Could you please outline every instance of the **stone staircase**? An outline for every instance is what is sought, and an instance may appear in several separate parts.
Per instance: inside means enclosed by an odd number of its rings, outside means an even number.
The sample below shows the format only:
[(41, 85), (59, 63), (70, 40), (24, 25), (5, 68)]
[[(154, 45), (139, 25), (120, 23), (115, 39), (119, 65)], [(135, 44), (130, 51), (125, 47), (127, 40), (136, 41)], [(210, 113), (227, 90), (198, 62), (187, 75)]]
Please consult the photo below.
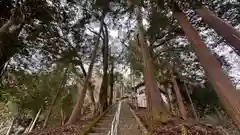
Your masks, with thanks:
[(87, 135), (107, 135), (108, 133), (111, 129), (112, 120), (113, 120), (117, 107), (117, 105), (114, 105), (99, 121), (92, 127), (90, 131)]
[(130, 110), (129, 104), (128, 106), (126, 102), (123, 102), (120, 114), (119, 127), (119, 135), (143, 135), (143, 134), (139, 128), (135, 118), (131, 111)]
[[(127, 103), (127, 101), (123, 101), (121, 106), (120, 108), (120, 112), (119, 123), (117, 127), (118, 130), (117, 131), (119, 135), (143, 135), (143, 134), (138, 125), (136, 119), (131, 111), (129, 106)], [(116, 104), (101, 118), (99, 120), (87, 133), (87, 135), (108, 135), (111, 129), (113, 119), (114, 119), (115, 114), (119, 107), (119, 104)]]

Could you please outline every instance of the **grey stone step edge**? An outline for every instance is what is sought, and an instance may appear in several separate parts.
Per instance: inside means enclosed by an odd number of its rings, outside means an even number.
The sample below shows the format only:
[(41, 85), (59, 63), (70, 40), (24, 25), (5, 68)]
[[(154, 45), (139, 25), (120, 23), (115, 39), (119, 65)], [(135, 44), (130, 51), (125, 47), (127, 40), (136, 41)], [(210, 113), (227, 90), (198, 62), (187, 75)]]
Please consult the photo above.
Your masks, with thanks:
[(152, 133), (148, 131), (148, 130), (144, 125), (140, 119), (136, 114), (134, 110), (132, 110), (130, 106), (127, 104), (129, 108), (136, 120), (138, 125), (140, 128), (140, 129), (144, 135), (152, 135)]

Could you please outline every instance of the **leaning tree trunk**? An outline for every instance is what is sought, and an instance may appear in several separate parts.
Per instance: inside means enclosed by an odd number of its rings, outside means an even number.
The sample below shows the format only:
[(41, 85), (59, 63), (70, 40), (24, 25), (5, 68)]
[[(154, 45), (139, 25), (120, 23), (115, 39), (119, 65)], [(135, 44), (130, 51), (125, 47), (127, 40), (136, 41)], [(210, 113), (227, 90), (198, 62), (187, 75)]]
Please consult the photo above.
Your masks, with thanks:
[(65, 123), (65, 119), (66, 117), (62, 108), (61, 108), (60, 112), (61, 120), (61, 125), (64, 125)]
[[(97, 113), (96, 112), (96, 104), (94, 96), (94, 94), (93, 90), (91, 86), (91, 82), (89, 82), (88, 90), (91, 102), (92, 102), (93, 110), (93, 114)], [(85, 69), (82, 61), (80, 57), (79, 56), (80, 61), (79, 59), (80, 67), (81, 69), (85, 78), (87, 77), (87, 73)]]
[(214, 56), (208, 51), (208, 49), (198, 34), (198, 33), (194, 28), (189, 22), (184, 14), (179, 7), (175, 4), (174, 11), (174, 15), (181, 25), (185, 33), (195, 52), (198, 57), (200, 62), (204, 69), (207, 74), (208, 78), (211, 82), (215, 90), (215, 91), (224, 107), (237, 126), (240, 128), (240, 105), (239, 107), (240, 101), (237, 92), (234, 87), (231, 83), (227, 76), (226, 76), (221, 68), (221, 66)]
[(192, 110), (194, 116), (197, 121), (198, 119), (197, 113), (192, 100), (190, 95), (189, 92), (188, 88), (185, 81), (184, 80), (184, 85), (186, 93), (187, 93), (188, 99), (189, 99)]
[(33, 118), (30, 123), (26, 129), (25, 129), (24, 133), (28, 133), (31, 126), (34, 120)]
[(28, 132), (31, 132), (34, 128), (39, 117), (41, 113), (42, 109), (42, 107), (41, 107), (35, 117), (33, 122), (30, 127)]
[[(165, 93), (166, 100), (165, 104), (166, 110), (169, 112), (167, 113), (171, 113), (171, 108), (170, 99), (168, 95), (169, 94), (168, 91), (168, 87), (165, 86), (167, 85), (160, 85), (161, 88), (160, 89), (159, 87), (160, 91), (164, 91)], [(160, 82), (160, 84), (161, 84), (161, 83)]]
[(143, 28), (141, 11), (140, 7), (136, 7), (135, 10), (137, 17), (138, 34), (139, 38), (139, 47), (140, 47), (144, 65), (144, 79), (146, 90), (146, 94), (148, 101), (148, 106), (149, 110), (151, 113), (153, 120), (158, 120), (163, 122), (167, 120), (167, 114), (165, 110), (163, 100), (162, 101), (160, 90), (159, 92), (158, 88), (155, 76), (154, 78), (153, 67), (153, 62), (152, 58), (150, 54), (150, 50), (148, 45), (145, 39), (144, 32), (144, 28)]
[(76, 104), (75, 105), (71, 115), (67, 123), (65, 124), (72, 124), (76, 121), (78, 117), (81, 113), (81, 111), (84, 101), (89, 84), (89, 80), (91, 79), (92, 73), (93, 68), (97, 54), (98, 49), (99, 47), (100, 35), (102, 32), (103, 27), (103, 23), (105, 16), (105, 14), (103, 14), (101, 18), (101, 24), (98, 37), (96, 42), (95, 47), (92, 54), (91, 63), (90, 63), (87, 75), (85, 79), (83, 87), (82, 92)]
[(171, 79), (173, 86), (173, 88), (175, 92), (179, 108), (180, 112), (181, 115), (184, 120), (188, 119), (187, 118), (187, 114), (184, 103), (183, 104), (182, 96), (177, 83), (175, 76), (172, 74), (171, 75)]
[(101, 112), (102, 112), (107, 109), (108, 105), (107, 96), (108, 98), (108, 71), (107, 73), (108, 67), (108, 43), (109, 41), (108, 36), (108, 32), (107, 27), (108, 26), (104, 25), (104, 30), (105, 28), (104, 35), (104, 43), (102, 48), (103, 58), (103, 75), (102, 82), (99, 95), (100, 111)]
[[(93, 89), (91, 89), (91, 83), (89, 80), (89, 86), (88, 87), (89, 89), (88, 90), (91, 102), (92, 102), (93, 108), (93, 113), (97, 112), (96, 111), (96, 102), (95, 101)], [(78, 64), (80, 67), (83, 74), (85, 78), (87, 77), (87, 73), (84, 67), (83, 62), (81, 58), (83, 56), (81, 56), (77, 54), (77, 56), (79, 60), (78, 59)], [(71, 44), (71, 43), (68, 39), (67, 41), (70, 46)], [(72, 49), (74, 49), (76, 51), (75, 49), (77, 48), (72, 47)], [(79, 76), (81, 75), (79, 74), (78, 74)]]
[(11, 132), (14, 124), (15, 118), (13, 118), (10, 126), (6, 134), (6, 135), (10, 135)]
[(42, 128), (45, 128), (46, 127), (50, 116), (52, 112), (52, 110), (61, 92), (63, 86), (66, 82), (68, 68), (66, 69), (65, 70), (65, 71), (63, 75), (63, 79), (62, 79), (58, 89), (57, 88), (57, 92), (55, 96), (52, 101), (51, 105), (47, 113), (47, 116), (46, 117)]
[(236, 53), (240, 56), (240, 32), (238, 31), (232, 26), (222, 19), (218, 17), (212, 12), (208, 9), (204, 7), (196, 9), (196, 12), (202, 17), (204, 22), (206, 23), (215, 30), (218, 34), (222, 36), (236, 49)]
[(114, 79), (114, 61), (112, 57), (111, 63), (112, 61), (111, 65), (110, 78), (110, 94), (109, 101), (109, 105), (112, 105), (113, 95)]

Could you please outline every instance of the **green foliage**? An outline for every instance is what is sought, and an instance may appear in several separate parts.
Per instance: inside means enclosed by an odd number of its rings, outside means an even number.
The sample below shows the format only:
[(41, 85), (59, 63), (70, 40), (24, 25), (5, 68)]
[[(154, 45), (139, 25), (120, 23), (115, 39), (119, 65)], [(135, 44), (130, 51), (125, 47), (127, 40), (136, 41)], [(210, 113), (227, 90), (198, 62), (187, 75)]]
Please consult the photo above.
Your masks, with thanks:
[[(11, 74), (6, 73), (5, 77), (9, 77), (8, 78), (7, 82), (11, 82), (11, 84), (6, 83), (4, 86), (5, 87), (0, 90), (1, 93), (1, 97), (5, 100), (1, 100), (4, 102), (9, 102), (18, 105), (14, 107), (17, 108), (18, 111), (22, 110), (31, 110), (33, 114), (36, 114), (40, 107), (50, 104), (52, 99), (53, 95), (55, 95), (56, 91), (61, 80), (61, 77), (58, 70), (56, 70), (50, 73), (31, 74), (21, 71), (15, 71), (15, 73), (9, 73)], [(12, 75), (12, 79), (10, 78)]]
[(130, 63), (130, 67), (134, 70), (135, 75), (140, 76), (143, 71), (143, 64), (141, 56), (141, 53), (138, 48), (138, 43), (137, 39), (135, 39), (129, 42), (129, 47), (127, 51), (124, 53), (126, 53), (125, 56), (128, 63)]
[(56, 14), (56, 10), (55, 7), (51, 6), (46, 2), (48, 1), (42, 0), (26, 0), (23, 4), (25, 8), (24, 11), (27, 19), (35, 18), (44, 23), (50, 23), (50, 21), (54, 20), (54, 14)]
[[(132, 7), (127, 6), (126, 1), (119, 0), (115, 1), (105, 0), (97, 0), (93, 1), (85, 0), (80, 1), (74, 0), (68, 0), (64, 2), (53, 0), (26, 0), (23, 3), (19, 2), (25, 17), (24, 26), (15, 40), (10, 40), (15, 47), (9, 47), (9, 53), (15, 54), (9, 64), (8, 69), (2, 79), (0, 93), (0, 101), (8, 105), (10, 111), (14, 113), (26, 112), (35, 115), (42, 105), (44, 114), (49, 107), (62, 79), (62, 70), (65, 65), (71, 65), (67, 82), (61, 90), (62, 92), (54, 107), (55, 113), (53, 114), (55, 121), (59, 116), (58, 112), (62, 109), (66, 116), (70, 114), (74, 103), (76, 103), (78, 90), (77, 85), (84, 77), (79, 69), (89, 64), (97, 35), (95, 30), (99, 28), (99, 18), (105, 10), (107, 14), (104, 21), (109, 30), (109, 43), (111, 50), (111, 56), (115, 57), (114, 62), (116, 69), (114, 75), (118, 84), (123, 84), (130, 91), (130, 78), (125, 79), (124, 74), (121, 70), (122, 67), (131, 68), (137, 80), (142, 80), (143, 66), (141, 51), (139, 47), (137, 35), (134, 33), (136, 17), (133, 12)], [(179, 77), (186, 79), (190, 82), (195, 82), (199, 83), (205, 81), (205, 78), (203, 70), (185, 38), (181, 29), (171, 13), (171, 4), (169, 0), (155, 0), (151, 1), (137, 0), (133, 0), (132, 5), (138, 5), (142, 8), (144, 21), (147, 22), (145, 35), (150, 48), (154, 66), (154, 73), (159, 82), (169, 80), (169, 75), (167, 71), (171, 67), (175, 67)], [(206, 113), (213, 112), (213, 106), (219, 106), (218, 99), (210, 84), (207, 82), (204, 88), (196, 87), (191, 96), (201, 112)], [(216, 11), (218, 15), (227, 19), (234, 25), (239, 24), (239, 2), (225, 2), (218, 0), (205, 0), (202, 2)], [(186, 12), (189, 19), (200, 32), (210, 29), (205, 25), (201, 24), (198, 17), (191, 11), (193, 5), (200, 4), (195, 0), (176, 0)], [(12, 0), (0, 1), (0, 27), (11, 17), (11, 11), (15, 6)], [(210, 50), (215, 54), (213, 50), (220, 44), (224, 42), (219, 36), (211, 33), (201, 35), (204, 40), (211, 36), (213, 44), (208, 43)], [(216, 54), (216, 57), (226, 70), (230, 72), (231, 64), (226, 61), (225, 56)], [(96, 72), (101, 71), (102, 59), (98, 51), (97, 67)], [(122, 31), (117, 39), (114, 33), (117, 30)], [(185, 101), (188, 98), (184, 97)], [(124, 58), (122, 60), (122, 53)]]
[(71, 112), (74, 104), (75, 103), (77, 102), (73, 100), (73, 97), (76, 98), (76, 95), (71, 95), (73, 94), (69, 93), (67, 95), (62, 98), (64, 99), (61, 99), (60, 107), (61, 107), (64, 113), (68, 115), (72, 113)]
[(200, 110), (201, 116), (203, 116), (203, 115), (215, 112), (215, 108), (218, 108), (220, 105), (219, 99), (216, 94), (213, 88), (209, 82), (206, 82), (203, 88), (199, 87), (193, 88), (192, 95), (191, 94), (192, 99), (197, 106)]
[(155, 8), (154, 7), (151, 11), (150, 15), (149, 16), (149, 20), (150, 26), (147, 31), (148, 35), (150, 38), (150, 39), (154, 40), (154, 38), (157, 38), (162, 36), (163, 34), (162, 30), (163, 31), (168, 25), (169, 27), (170, 21), (168, 17), (167, 17), (165, 12), (160, 12)]

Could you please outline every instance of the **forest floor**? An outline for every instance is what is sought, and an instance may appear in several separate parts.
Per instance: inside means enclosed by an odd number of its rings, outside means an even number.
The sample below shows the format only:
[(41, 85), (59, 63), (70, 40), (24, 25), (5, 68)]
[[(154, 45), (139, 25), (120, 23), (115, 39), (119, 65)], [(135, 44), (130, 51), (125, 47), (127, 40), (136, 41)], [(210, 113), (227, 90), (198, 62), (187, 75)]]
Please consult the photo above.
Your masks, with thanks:
[[(132, 109), (134, 109), (137, 115), (141, 120), (146, 127), (152, 134), (153, 135), (234, 135), (228, 133), (226, 129), (225, 129), (221, 126), (215, 126), (208, 124), (200, 124), (200, 123), (193, 120), (183, 120), (175, 118), (163, 124), (154, 124), (154, 125), (148, 120), (150, 119), (148, 115), (147, 110), (144, 108), (140, 108), (136, 109), (136, 108), (132, 106)], [(238, 134), (234, 134), (235, 135), (240, 135)]]
[(37, 129), (32, 132), (25, 134), (28, 135), (76, 135), (80, 134), (80, 132), (92, 122), (96, 117), (97, 116), (88, 116), (90, 117), (81, 118), (83, 119), (79, 120), (74, 124), (69, 125), (65, 125), (53, 127), (48, 127), (44, 129)]
[(30, 133), (26, 134), (27, 135), (74, 135), (81, 132), (83, 129), (84, 128), (93, 120), (86, 120), (84, 121), (82, 120), (76, 123), (77, 124), (69, 125), (65, 125), (52, 128), (47, 128), (43, 130), (36, 130)]
[[(159, 124), (157, 123), (153, 124), (150, 120), (150, 118), (146, 109), (144, 108), (136, 108), (130, 105), (132, 109), (136, 112), (137, 115), (152, 135), (240, 135), (239, 132), (234, 132), (234, 133), (228, 129), (225, 129), (221, 126), (214, 126), (210, 124), (203, 124), (199, 122), (197, 122), (193, 120), (183, 120), (179, 118), (173, 118), (167, 122), (163, 124)], [(27, 134), (28, 135), (76, 135), (80, 133), (95, 117), (88, 117), (83, 120), (79, 120), (76, 124), (72, 125), (66, 125), (60, 126), (53, 128), (47, 128), (43, 130), (36, 130), (32, 132)], [(133, 116), (128, 106), (123, 104), (120, 115), (120, 124), (119, 122), (120, 130), (120, 134), (123, 135), (140, 135), (142, 134), (139, 128), (138, 127), (136, 120)]]

